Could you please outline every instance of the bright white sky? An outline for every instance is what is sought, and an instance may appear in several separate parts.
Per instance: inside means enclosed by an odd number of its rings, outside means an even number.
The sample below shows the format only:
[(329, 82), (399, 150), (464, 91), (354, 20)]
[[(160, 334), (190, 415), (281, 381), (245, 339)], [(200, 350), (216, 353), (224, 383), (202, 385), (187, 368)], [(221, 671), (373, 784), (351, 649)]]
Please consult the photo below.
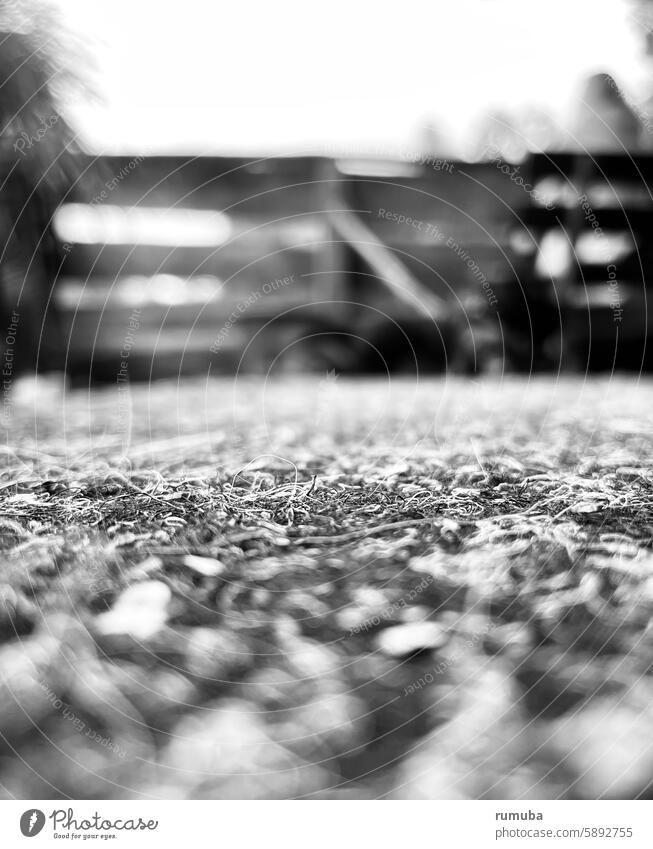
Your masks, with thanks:
[(57, 0), (76, 31), (94, 42), (100, 68), (99, 83), (106, 102), (100, 107), (75, 106), (75, 117), (83, 136), (98, 150), (266, 153), (280, 150), (321, 152), (327, 146), (414, 148), (428, 119), (460, 139), (487, 108), (536, 103), (562, 116), (581, 79), (591, 71), (610, 71), (633, 97), (646, 90), (639, 35), (628, 0), (413, 0), (407, 3), (360, 0), (331, 0), (324, 4), (286, 0)]

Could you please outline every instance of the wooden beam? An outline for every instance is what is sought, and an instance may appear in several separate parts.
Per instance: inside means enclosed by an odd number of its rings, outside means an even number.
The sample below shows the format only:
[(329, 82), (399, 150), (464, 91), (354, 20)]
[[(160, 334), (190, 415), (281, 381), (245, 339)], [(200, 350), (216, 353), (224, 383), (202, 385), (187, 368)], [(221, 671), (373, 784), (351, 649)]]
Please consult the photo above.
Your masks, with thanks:
[(451, 310), (446, 301), (424, 285), (365, 223), (361, 220), (360, 216), (351, 210), (343, 209), (329, 212), (329, 216), (337, 233), (369, 266), (382, 284), (396, 296), (409, 305), (417, 312), (430, 319), (438, 321), (447, 320), (451, 314)]

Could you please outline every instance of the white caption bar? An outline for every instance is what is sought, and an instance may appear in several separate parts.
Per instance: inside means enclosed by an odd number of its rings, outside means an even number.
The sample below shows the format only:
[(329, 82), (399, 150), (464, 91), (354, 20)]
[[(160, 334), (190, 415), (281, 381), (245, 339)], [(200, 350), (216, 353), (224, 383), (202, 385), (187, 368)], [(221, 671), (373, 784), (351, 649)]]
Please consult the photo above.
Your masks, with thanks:
[(557, 847), (619, 847), (651, 849), (653, 829), (651, 801), (529, 802), (454, 802), (303, 801), (299, 802), (243, 801), (85, 801), (81, 802), (47, 801), (17, 802), (0, 802), (0, 847), (23, 847), (68, 846), (73, 843), (130, 847), (174, 846), (180, 849), (262, 847), (273, 849), (331, 849), (335, 846), (372, 846), (376, 849), (394, 849), (416, 842), (425, 849), (457, 846), (492, 847), (522, 847), (526, 845)]

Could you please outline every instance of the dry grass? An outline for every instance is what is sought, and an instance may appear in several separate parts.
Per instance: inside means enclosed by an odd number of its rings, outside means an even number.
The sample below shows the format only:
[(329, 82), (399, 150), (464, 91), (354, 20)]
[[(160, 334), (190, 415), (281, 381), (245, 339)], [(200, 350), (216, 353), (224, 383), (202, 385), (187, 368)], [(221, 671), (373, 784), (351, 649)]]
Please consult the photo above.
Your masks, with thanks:
[(154, 385), (127, 395), (115, 389), (40, 398), (40, 412), (16, 398), (1, 466), (0, 707), (4, 744), (0, 753), (0, 779), (5, 795), (25, 798), (86, 797), (579, 797), (647, 795), (653, 777), (650, 615), (653, 611), (651, 387), (631, 380), (463, 382), (375, 383), (327, 379), (283, 384), (249, 381)]

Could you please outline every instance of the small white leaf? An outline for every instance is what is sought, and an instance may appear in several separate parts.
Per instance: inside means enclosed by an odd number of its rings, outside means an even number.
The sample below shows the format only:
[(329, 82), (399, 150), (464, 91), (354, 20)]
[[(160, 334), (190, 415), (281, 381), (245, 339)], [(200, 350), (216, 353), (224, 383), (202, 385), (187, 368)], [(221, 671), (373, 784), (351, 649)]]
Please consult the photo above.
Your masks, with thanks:
[(204, 577), (215, 577), (221, 574), (225, 568), (223, 564), (217, 559), (192, 555), (186, 555), (184, 558), (184, 564), (190, 569), (196, 573)]

